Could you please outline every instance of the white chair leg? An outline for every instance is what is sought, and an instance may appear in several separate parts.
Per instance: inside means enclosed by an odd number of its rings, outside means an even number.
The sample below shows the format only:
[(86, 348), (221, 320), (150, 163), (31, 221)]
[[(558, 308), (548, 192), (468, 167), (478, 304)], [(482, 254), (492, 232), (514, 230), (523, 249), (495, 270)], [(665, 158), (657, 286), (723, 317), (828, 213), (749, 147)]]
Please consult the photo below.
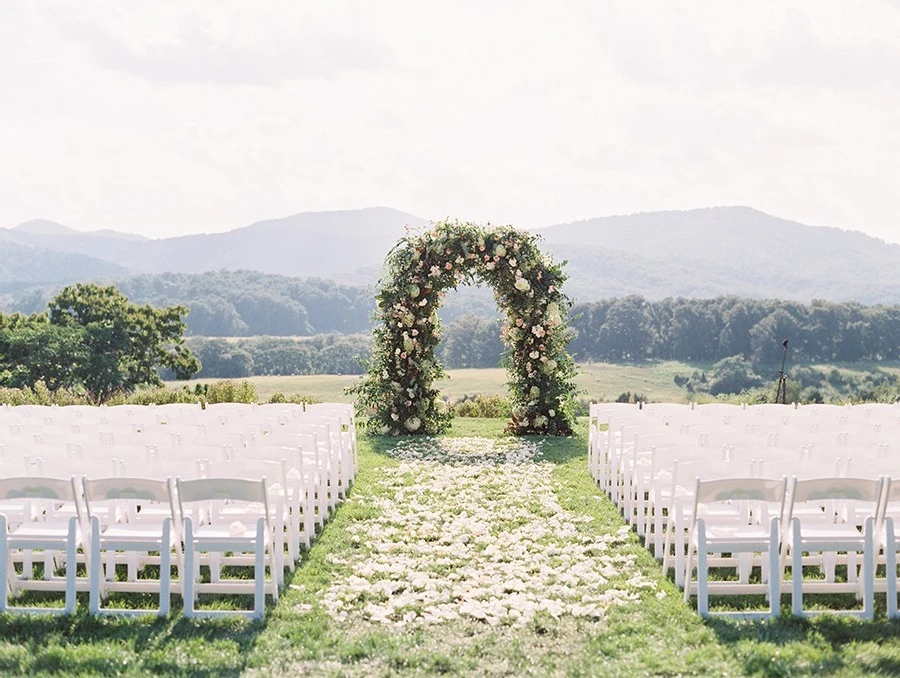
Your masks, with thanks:
[(865, 550), (863, 554), (863, 617), (871, 620), (874, 616), (874, 573), (875, 569), (874, 556), (874, 527), (872, 515), (866, 519), (865, 528)]
[(752, 567), (753, 554), (746, 552), (742, 552), (737, 555), (738, 563), (738, 569), (739, 581), (742, 583), (748, 583), (750, 578)]
[(210, 574), (210, 583), (219, 583), (221, 579), (222, 554), (217, 552), (212, 552), (208, 554)]
[(680, 586), (684, 586), (684, 565), (686, 548), (685, 539), (685, 535), (682, 522), (677, 520), (674, 537), (675, 547), (675, 574), (676, 584)]
[[(260, 519), (257, 524), (257, 530), (254, 573), (255, 577), (254, 602), (254, 617), (260, 619), (263, 617), (265, 609), (265, 562), (264, 558), (267, 539), (264, 520)], [(272, 572), (272, 579), (276, 580), (276, 573)]]
[(637, 500), (636, 509), (637, 513), (636, 520), (636, 524), (637, 532), (640, 537), (645, 537), (647, 530), (647, 501), (646, 494), (643, 482), (639, 483), (638, 482), (636, 502)]
[(886, 522), (886, 542), (885, 546), (886, 566), (886, 599), (886, 614), (888, 619), (893, 619), (898, 615), (897, 594), (897, 555), (893, 520), (889, 518)]
[(68, 522), (68, 536), (66, 552), (66, 584), (65, 613), (70, 615), (75, 613), (76, 599), (76, 568), (77, 570), (76, 555), (77, 551), (76, 544), (77, 519), (73, 515)]
[(837, 553), (832, 551), (822, 553), (823, 563), (821, 569), (825, 577), (825, 581), (832, 584), (835, 580), (835, 572), (837, 561)]
[(171, 522), (168, 518), (164, 521), (161, 541), (160, 556), (160, 569), (159, 616), (163, 617), (169, 615), (170, 605), (171, 560)]
[[(693, 558), (695, 553), (693, 545), (693, 537), (689, 541), (689, 542), (685, 568), (685, 583), (683, 589), (683, 600), (686, 604), (690, 602), (691, 589), (693, 572)], [(699, 589), (699, 569), (698, 571), (698, 591)]]
[(33, 574), (33, 551), (30, 549), (26, 549), (23, 554), (23, 564), (22, 579), (31, 579)]
[(666, 528), (667, 517), (663, 515), (661, 500), (657, 500), (653, 508), (654, 526), (654, 554), (657, 559), (662, 561), (665, 552)]
[(10, 573), (14, 571), (10, 555), (8, 549), (8, 531), (6, 515), (0, 514), (0, 589), (0, 613), (4, 613), (7, 609), (8, 603), (8, 594)]
[(799, 519), (795, 518), (793, 519), (792, 564), (792, 614), (795, 616), (802, 616), (803, 612), (802, 587), (803, 579), (800, 525)]
[(114, 581), (115, 579), (116, 568), (115, 553), (114, 551), (107, 551), (106, 556), (105, 577), (106, 581)]
[(186, 517), (184, 521), (184, 572), (181, 573), (182, 592), (183, 600), (183, 610), (184, 616), (189, 618), (194, 616), (194, 596), (195, 572), (194, 561), (195, 557), (193, 541), (193, 534), (192, 521), (190, 517)]
[(98, 614), (100, 607), (101, 593), (100, 589), (101, 585), (101, 571), (103, 567), (101, 559), (100, 538), (100, 528), (98, 516), (91, 517), (91, 544), (90, 548), (91, 556), (88, 566), (89, 572), (89, 614)]
[(855, 551), (849, 551), (847, 555), (847, 577), (849, 583), (857, 582), (859, 577), (858, 560), (858, 553)]
[(45, 550), (43, 556), (44, 567), (43, 570), (43, 579), (49, 581), (52, 577), (56, 570), (57, 552), (50, 550)]
[(775, 617), (779, 616), (780, 612), (781, 579), (779, 546), (778, 541), (778, 534), (777, 519), (773, 518), (771, 523), (768, 559), (768, 572), (769, 598), (770, 612), (771, 616)]
[(707, 587), (708, 575), (708, 559), (705, 526), (702, 520), (699, 520), (697, 528), (697, 599), (698, 613), (703, 617), (709, 617), (708, 589)]
[(129, 551), (126, 556), (127, 568), (127, 576), (130, 581), (136, 581), (138, 577), (138, 556), (137, 552)]

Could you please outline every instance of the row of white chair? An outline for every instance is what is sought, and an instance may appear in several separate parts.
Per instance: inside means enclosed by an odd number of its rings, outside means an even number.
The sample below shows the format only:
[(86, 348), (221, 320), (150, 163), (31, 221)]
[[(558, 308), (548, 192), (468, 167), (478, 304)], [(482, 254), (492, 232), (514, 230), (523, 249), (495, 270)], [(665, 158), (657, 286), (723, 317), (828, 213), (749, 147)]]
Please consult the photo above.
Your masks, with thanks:
[[(271, 492), (266, 478), (209, 478), (196, 480), (137, 478), (25, 478), (0, 478), (0, 577), (4, 582), (0, 612), (75, 613), (76, 591), (89, 591), (89, 611), (93, 614), (169, 614), (171, 592), (182, 594), (185, 616), (213, 616), (242, 613), (259, 619), (264, 613), (267, 593), (276, 603), (283, 578), (282, 494)], [(199, 593), (253, 595), (252, 611), (198, 609), (197, 604)], [(64, 607), (10, 606), (7, 594), (18, 595), (26, 591), (64, 591)], [(158, 604), (153, 610), (104, 606), (103, 602), (111, 592), (156, 593)], [(226, 565), (253, 565), (253, 579), (227, 578), (221, 573)], [(210, 582), (200, 582), (200, 564), (209, 567)], [(35, 578), (34, 557), (42, 558), (43, 572)], [(171, 577), (173, 561), (178, 573), (174, 582)], [(119, 568), (128, 569), (124, 577), (116, 575)]]
[[(211, 406), (206, 411), (194, 406), (177, 406), (181, 419), (201, 413), (207, 414), (213, 407), (240, 413), (239, 419), (229, 419), (224, 426), (214, 425), (183, 433), (172, 432), (181, 425), (175, 424), (109, 433), (107, 437), (80, 439), (64, 428), (45, 423), (43, 417), (35, 415), (39, 430), (33, 437), (10, 435), (0, 428), (0, 473), (28, 474), (37, 459), (52, 463), (56, 469), (59, 465), (82, 465), (81, 470), (88, 473), (108, 473), (107, 460), (117, 459), (137, 465), (151, 461), (167, 463), (181, 458), (218, 457), (220, 452), (201, 448), (216, 448), (227, 450), (291, 447), (301, 448), (314, 467), (328, 473), (322, 481), (342, 497), (350, 480), (355, 475), (357, 452), (353, 406), (338, 404), (307, 405), (305, 410), (296, 405), (275, 405), (255, 406), (229, 403)], [(284, 420), (258, 431), (260, 422), (270, 418), (261, 414), (273, 410), (288, 414)], [(67, 408), (25, 406), (28, 411), (66, 412)], [(6, 412), (17, 413), (20, 407), (0, 408), (0, 422)], [(96, 412), (118, 408), (75, 408), (80, 412)], [(143, 412), (154, 410), (172, 411), (170, 406), (144, 407)], [(141, 415), (142, 410), (129, 405), (128, 412)], [(88, 465), (98, 461), (103, 468), (92, 468)], [(164, 421), (174, 421), (168, 415)]]
[[(681, 578), (685, 602), (696, 596), (698, 612), (703, 616), (778, 617), (782, 594), (790, 594), (792, 615), (803, 616), (825, 612), (873, 619), (875, 592), (885, 593), (888, 618), (898, 617), (897, 584), (897, 553), (900, 547), (894, 524), (900, 516), (900, 484), (885, 476), (877, 478), (821, 478), (807, 479), (737, 478), (697, 479), (690, 505), (676, 504), (674, 526), (676, 535), (686, 535), (686, 553)], [(765, 609), (710, 612), (710, 596), (740, 596), (764, 593), (768, 604)], [(833, 598), (818, 598), (823, 607), (809, 609), (803, 599), (850, 592), (861, 604), (849, 608), (832, 606)], [(884, 564), (883, 576), (876, 577), (878, 563)], [(710, 577), (710, 567), (719, 568), (715, 578)], [(843, 577), (836, 574), (839, 567), (844, 567)]]
[[(221, 426), (215, 424), (212, 434), (191, 444), (130, 444), (97, 446), (30, 444), (21, 438), (0, 436), (0, 477), (9, 476), (28, 487), (40, 487), (50, 474), (57, 479), (68, 476), (104, 478), (104, 486), (123, 493), (136, 484), (147, 492), (154, 482), (157, 490), (171, 477), (181, 477), (179, 483), (216, 482), (226, 478), (262, 480), (265, 475), (272, 501), (267, 513), (273, 540), (278, 542), (273, 557), (279, 562), (278, 576), (281, 580), (285, 566), (293, 571), (302, 546), (307, 547), (349, 488), (357, 469), (357, 451), (352, 407), (343, 405), (324, 405), (288, 419), (249, 445), (234, 440), (233, 430), (258, 419), (259, 407), (228, 408), (241, 414)], [(72, 518), (77, 514), (78, 496), (69, 504), (68, 515), (46, 497), (41, 510), (31, 509), (25, 527), (33, 527), (49, 519)], [(116, 516), (143, 521), (161, 513), (159, 507), (147, 513), (148, 494), (138, 510), (118, 511)], [(32, 581), (30, 563), (34, 549), (21, 550), (21, 574), (14, 576), (8, 566), (10, 580)], [(49, 549), (44, 568), (44, 582), (59, 562), (60, 554)], [(82, 514), (91, 520), (88, 483), (84, 485)], [(18, 516), (19, 503), (5, 501), (0, 509)], [(47, 422), (39, 415), (43, 432), (53, 433), (58, 420)], [(213, 583), (217, 583), (220, 557), (211, 556)], [(128, 565), (128, 582), (134, 582), (136, 563), (132, 558)], [(92, 533), (81, 519), (74, 526), (84, 536)], [(193, 529), (210, 517), (208, 510), (189, 526)], [(170, 513), (177, 526), (172, 530), (177, 535), (183, 522)], [(12, 593), (22, 589), (21, 582), (8, 585)], [(190, 552), (182, 532), (183, 552), (187, 558)], [(169, 499), (183, 496), (171, 487)], [(177, 416), (193, 416), (196, 412), (185, 410)], [(86, 550), (95, 541), (80, 541)], [(20, 488), (12, 493), (29, 492)], [(232, 506), (224, 514), (234, 513)]]
[[(652, 415), (650, 408), (608, 406), (594, 409), (591, 423), (588, 462), (594, 478), (621, 508), (626, 517), (659, 556), (662, 549), (662, 520), (679, 488), (691, 486), (693, 466), (703, 466), (709, 471), (721, 466), (717, 472), (726, 475), (752, 476), (802, 473), (808, 476), (837, 474), (878, 472), (897, 474), (900, 468), (893, 468), (888, 443), (870, 441), (866, 444), (851, 444), (839, 434), (831, 441), (805, 437), (782, 441), (772, 432), (750, 434), (738, 427), (719, 424), (715, 418), (698, 414), (699, 408), (692, 409), (687, 406), (668, 407), (669, 419), (662, 421)], [(674, 478), (679, 467), (683, 479)], [(705, 421), (697, 426), (693, 425), (702, 417)], [(681, 423), (675, 424), (675, 414)], [(711, 433), (711, 425), (718, 427)]]
[[(893, 460), (886, 442), (850, 445), (848, 439), (800, 444), (791, 438), (792, 447), (779, 445), (773, 433), (785, 433), (782, 413), (798, 411), (788, 406), (765, 407), (764, 417), (753, 408), (738, 408), (739, 420), (749, 417), (758, 421), (759, 430), (735, 426), (736, 420), (722, 421), (728, 410), (717, 405), (705, 413), (703, 406), (643, 406), (592, 406), (588, 458), (591, 473), (663, 563), (664, 573), (674, 568), (676, 582), (681, 585), (690, 580), (688, 552), (692, 503), (696, 498), (695, 480), (728, 482), (736, 478), (746, 483), (769, 482), (774, 478), (797, 476), (800, 490), (816, 476), (830, 477), (832, 486), (850, 476), (876, 478), (883, 476), (900, 478), (900, 460)], [(875, 417), (872, 421), (887, 421), (896, 414), (896, 406), (877, 408), (859, 419)], [(881, 554), (886, 553), (888, 521), (883, 520), (872, 526), (880, 531)], [(825, 416), (819, 418), (822, 430), (844, 430)], [(833, 584), (833, 563), (825, 567), (827, 583)], [(822, 511), (806, 510), (809, 516), (821, 518)], [(786, 493), (792, 503), (803, 495)], [(785, 520), (784, 510), (773, 513), (780, 520)], [(733, 520), (734, 510), (728, 509), (724, 514)], [(847, 408), (829, 410), (832, 415)], [(757, 532), (762, 528), (757, 514)], [(696, 593), (698, 588), (684, 587)], [(792, 529), (792, 515), (787, 530)], [(802, 590), (794, 596), (799, 601)], [(779, 531), (779, 544), (784, 543)]]

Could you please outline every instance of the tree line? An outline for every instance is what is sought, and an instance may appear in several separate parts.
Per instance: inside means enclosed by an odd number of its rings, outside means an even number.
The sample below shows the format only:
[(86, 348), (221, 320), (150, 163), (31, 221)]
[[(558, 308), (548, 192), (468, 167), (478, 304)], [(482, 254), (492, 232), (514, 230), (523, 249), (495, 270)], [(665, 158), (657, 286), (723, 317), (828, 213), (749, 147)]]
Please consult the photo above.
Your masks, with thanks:
[(367, 334), (340, 335), (329, 334), (300, 339), (279, 337), (256, 337), (231, 339), (215, 338), (188, 338), (186, 344), (198, 358), (202, 366), (197, 375), (200, 379), (210, 378), (225, 379), (255, 376), (271, 376), (325, 374), (362, 374), (361, 362), (366, 361), (371, 353), (371, 337)]
[[(321, 334), (349, 334), (370, 332), (375, 305), (373, 288), (345, 284), (317, 278), (298, 278), (247, 271), (223, 271), (198, 274), (165, 273), (141, 275), (118, 280), (115, 284), (122, 294), (136, 303), (164, 306), (178, 305), (186, 309), (185, 335), (206, 337), (309, 336)], [(447, 298), (440, 315), (446, 320), (471, 312), (487, 316), (496, 313), (496, 305), (487, 289), (462, 289)], [(43, 311), (57, 289), (50, 287), (36, 287), (0, 299), (9, 310), (29, 314)]]
[(776, 364), (782, 359), (782, 342), (787, 338), (792, 362), (831, 362), (888, 361), (900, 359), (900, 306), (864, 306), (855, 302), (834, 302), (815, 300), (808, 304), (778, 300), (758, 300), (734, 297), (707, 299), (670, 298), (651, 302), (638, 295), (578, 305), (571, 310), (572, 325), (576, 335), (569, 347), (577, 359), (610, 362), (654, 360), (675, 360), (699, 362), (712, 362), (737, 355), (757, 366)]
[[(373, 350), (371, 333), (346, 335), (330, 334), (305, 338), (263, 337), (233, 338), (207, 338), (195, 337), (187, 339), (186, 344), (203, 364), (197, 378), (237, 378), (270, 375), (343, 374), (362, 374)], [(497, 367), (502, 361), (503, 350), (499, 321), (471, 315), (463, 315), (443, 325), (442, 340), (437, 349), (438, 357), (445, 366), (452, 369)]]
[[(676, 360), (695, 363), (724, 363), (708, 375), (711, 384), (705, 388), (702, 375), (685, 379), (684, 387), (728, 393), (753, 384), (754, 377), (737, 378), (735, 373), (752, 368), (765, 376), (754, 381), (764, 382), (782, 357), (782, 340), (789, 339), (790, 364), (900, 360), (900, 307), (814, 301), (809, 304), (786, 301), (736, 298), (647, 300), (637, 295), (574, 306), (569, 313), (574, 336), (569, 348), (579, 362), (638, 362), (650, 360)], [(343, 336), (330, 335), (297, 341), (272, 337), (235, 340), (191, 339), (188, 343), (204, 364), (202, 376), (226, 378), (261, 374), (362, 373), (359, 360), (367, 361), (371, 348), (369, 334)], [(499, 319), (472, 315), (461, 315), (443, 323), (438, 358), (449, 369), (497, 367), (502, 364), (504, 354)]]
[[(63, 289), (38, 313), (0, 315), (0, 386), (20, 387), (42, 381), (51, 389), (80, 389), (98, 401), (159, 380), (159, 369), (166, 378), (196, 373), (203, 378), (231, 378), (258, 375), (321, 374), (360, 374), (371, 353), (370, 320), (371, 296), (361, 288), (324, 281), (296, 279), (245, 272), (192, 275), (169, 274), (134, 277), (120, 288), (80, 284)], [(853, 302), (800, 302), (723, 297), (712, 299), (670, 298), (658, 301), (628, 296), (575, 305), (568, 313), (574, 336), (569, 348), (578, 361), (629, 362), (669, 360), (711, 364), (709, 370), (679, 377), (685, 390), (715, 394), (767, 383), (782, 354), (781, 341), (789, 339), (791, 369), (814, 363), (900, 360), (900, 306), (866, 306)], [(504, 353), (499, 328), (498, 310), (482, 288), (469, 296), (448, 296), (450, 319), (444, 318), (438, 356), (446, 368), (480, 368), (501, 366)], [(201, 318), (196, 327), (240, 308), (256, 326), (308, 334), (320, 326), (349, 328), (293, 338), (262, 336), (233, 339), (183, 336), (195, 313)], [(237, 303), (221, 307), (208, 298), (208, 312), (171, 303), (195, 288), (232, 295)], [(154, 298), (163, 308), (128, 301), (123, 289), (143, 300)], [(836, 373), (830, 375), (827, 384), (845, 390)], [(227, 325), (230, 331), (250, 331), (250, 325)], [(304, 300), (303, 312), (284, 305)], [(806, 387), (825, 388), (810, 376)], [(882, 383), (858, 387), (863, 391), (881, 387)], [(306, 325), (290, 325), (299, 318), (306, 318)], [(465, 315), (466, 308), (482, 315)]]

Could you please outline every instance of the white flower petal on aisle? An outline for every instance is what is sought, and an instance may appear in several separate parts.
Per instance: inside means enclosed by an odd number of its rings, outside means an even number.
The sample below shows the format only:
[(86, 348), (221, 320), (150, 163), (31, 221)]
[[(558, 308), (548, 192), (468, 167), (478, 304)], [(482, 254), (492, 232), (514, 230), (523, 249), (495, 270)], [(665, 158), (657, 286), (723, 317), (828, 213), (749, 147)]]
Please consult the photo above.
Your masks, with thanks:
[(393, 625), (434, 624), (466, 618), (490, 624), (525, 624), (542, 610), (556, 618), (566, 615), (599, 619), (610, 606), (632, 604), (646, 589), (655, 593), (656, 584), (639, 573), (634, 556), (615, 549), (627, 539), (628, 528), (624, 526), (615, 534), (590, 535), (580, 525), (592, 519), (564, 509), (557, 500), (552, 464), (540, 461), (541, 443), (517, 439), (499, 441), (477, 438), (431, 438), (399, 441), (392, 454), (401, 460), (397, 466), (385, 467), (370, 491), (350, 500), (375, 510), (375, 517), (357, 522), (349, 530), (358, 550), (351, 558), (330, 558), (350, 574), (331, 583), (320, 603), (338, 621), (361, 619)]

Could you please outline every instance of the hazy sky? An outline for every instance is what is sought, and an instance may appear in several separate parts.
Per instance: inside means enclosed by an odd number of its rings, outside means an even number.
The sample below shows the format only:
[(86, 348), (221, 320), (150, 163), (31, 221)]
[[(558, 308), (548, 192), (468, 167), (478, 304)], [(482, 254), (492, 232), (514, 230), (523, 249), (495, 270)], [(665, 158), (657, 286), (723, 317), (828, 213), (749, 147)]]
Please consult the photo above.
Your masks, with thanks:
[(585, 0), (324, 1), (1, 0), (0, 19), (0, 227), (41, 216), (83, 230), (114, 228), (155, 237), (226, 230), (298, 212), (386, 205), (427, 218), (451, 217), (532, 227), (609, 214), (741, 204), (805, 223), (859, 230), (900, 243), (900, 0), (646, 2)]

